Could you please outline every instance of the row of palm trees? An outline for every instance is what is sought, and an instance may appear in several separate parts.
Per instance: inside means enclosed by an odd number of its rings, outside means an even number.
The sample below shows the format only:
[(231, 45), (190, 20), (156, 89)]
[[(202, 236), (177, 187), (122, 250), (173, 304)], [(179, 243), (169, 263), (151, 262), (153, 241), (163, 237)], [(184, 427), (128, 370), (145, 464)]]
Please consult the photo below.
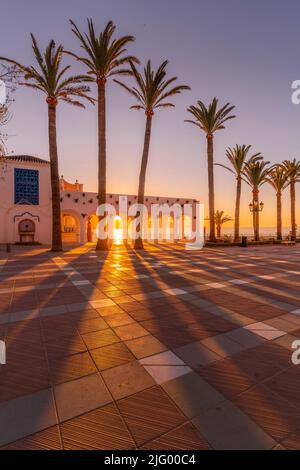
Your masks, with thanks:
[[(57, 140), (56, 135), (56, 110), (59, 102), (63, 101), (76, 106), (85, 107), (82, 100), (87, 100), (92, 103), (98, 102), (98, 199), (99, 205), (106, 202), (106, 88), (107, 80), (112, 79), (135, 97), (136, 103), (131, 108), (145, 111), (146, 118), (144, 143), (139, 180), (138, 195), (138, 203), (142, 204), (144, 200), (145, 183), (151, 134), (151, 127), (154, 111), (160, 108), (175, 106), (168, 99), (190, 88), (186, 85), (175, 85), (177, 77), (167, 78), (166, 69), (168, 62), (164, 61), (157, 70), (153, 70), (150, 59), (141, 73), (134, 64), (139, 64), (139, 60), (135, 57), (127, 54), (127, 46), (136, 39), (129, 35), (114, 39), (115, 26), (110, 20), (103, 31), (96, 35), (93, 20), (89, 19), (87, 32), (82, 33), (73, 21), (70, 21), (72, 30), (78, 41), (83, 52), (79, 54), (64, 50), (62, 44), (57, 47), (52, 39), (43, 54), (38, 47), (35, 37), (31, 34), (32, 46), (37, 67), (32, 65), (26, 66), (12, 59), (0, 57), (0, 59), (14, 65), (22, 74), (23, 79), (19, 84), (40, 91), (45, 95), (48, 108), (49, 147), (51, 174), (52, 200), (52, 251), (62, 251), (62, 245)], [(70, 55), (85, 66), (87, 74), (72, 76), (68, 75), (69, 65), (62, 65), (63, 53)], [(135, 84), (130, 87), (114, 77), (129, 75), (133, 77)], [(108, 239), (98, 239), (96, 250), (108, 250)], [(97, 100), (89, 95), (91, 81), (97, 85)], [(142, 238), (136, 238), (134, 248), (139, 249), (143, 248)], [(99, 221), (104, 218), (105, 214), (99, 217)]]
[(252, 199), (251, 208), (253, 216), (253, 221), (254, 237), (255, 241), (259, 241), (259, 217), (260, 207), (259, 200), (259, 190), (263, 184), (268, 183), (272, 186), (276, 193), (277, 230), (276, 229), (277, 240), (282, 240), (282, 193), (288, 186), (290, 187), (291, 215), (291, 236), (296, 237), (297, 228), (296, 221), (296, 183), (300, 181), (300, 163), (296, 159), (290, 160), (286, 160), (271, 166), (269, 161), (264, 161), (262, 155), (258, 153), (248, 156), (251, 146), (241, 145), (237, 145), (233, 148), (226, 149), (226, 155), (231, 166), (216, 163), (216, 165), (223, 167), (235, 175), (237, 183), (236, 188), (235, 216), (234, 227), (234, 241), (238, 242), (240, 238), (239, 229), (240, 203), (241, 195), (242, 181), (246, 182), (252, 189)]
[[(171, 98), (191, 87), (177, 84), (177, 77), (167, 77), (167, 60), (154, 70), (150, 60), (140, 72), (136, 66), (140, 63), (137, 57), (127, 54), (127, 46), (136, 39), (130, 35), (114, 38), (116, 26), (110, 20), (103, 31), (97, 34), (92, 20), (88, 19), (87, 31), (82, 33), (74, 22), (70, 21), (72, 31), (78, 41), (82, 52), (78, 54), (64, 50), (62, 45), (56, 46), (54, 40), (50, 41), (44, 52), (39, 49), (35, 36), (31, 34), (35, 65), (26, 66), (12, 59), (0, 57), (0, 60), (13, 64), (22, 75), (22, 80), (18, 83), (45, 94), (48, 111), (49, 150), (51, 174), (52, 202), (52, 251), (62, 251), (58, 158), (56, 131), (56, 114), (58, 103), (63, 102), (84, 108), (84, 101), (98, 104), (98, 199), (99, 205), (106, 202), (106, 82), (111, 79), (132, 95), (136, 101), (131, 108), (144, 111), (146, 115), (144, 141), (138, 187), (138, 203), (143, 205), (153, 117), (158, 108), (175, 107)], [(190, 106), (187, 110), (194, 118), (188, 121), (206, 134), (207, 146), (208, 179), (209, 199), (210, 241), (215, 241), (214, 176), (214, 133), (225, 128), (225, 123), (235, 117), (232, 113), (234, 107), (229, 102), (219, 108), (217, 97), (207, 107), (201, 100), (194, 106)], [(258, 202), (259, 188), (268, 178), (271, 182), (271, 174), (268, 162), (264, 162), (260, 153), (248, 157), (250, 146), (237, 146), (232, 149), (228, 149), (226, 153), (237, 179), (237, 187), (235, 217), (235, 240), (239, 240), (239, 222), (241, 186), (243, 180), (251, 186), (253, 191), (253, 205)], [(292, 232), (295, 233), (295, 186), (300, 174), (300, 163), (284, 162), (283, 168), (288, 172), (287, 180), (291, 187), (292, 207)], [(86, 74), (73, 76), (69, 74), (70, 65), (63, 65), (63, 54), (68, 54), (84, 65)], [(108, 250), (108, 239), (98, 239), (96, 250)], [(258, 212), (253, 214), (256, 237), (259, 237), (259, 225)], [(119, 80), (120, 76), (130, 76), (133, 81), (132, 86)], [(97, 92), (96, 99), (90, 95), (90, 83), (96, 84)], [(133, 244), (136, 249), (143, 248), (142, 238), (137, 238)]]

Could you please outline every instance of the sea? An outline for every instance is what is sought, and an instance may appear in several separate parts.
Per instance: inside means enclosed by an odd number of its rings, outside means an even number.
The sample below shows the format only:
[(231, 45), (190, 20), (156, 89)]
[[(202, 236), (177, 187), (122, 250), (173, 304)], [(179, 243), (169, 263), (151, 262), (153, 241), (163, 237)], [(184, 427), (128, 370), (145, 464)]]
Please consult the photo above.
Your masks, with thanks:
[[(260, 232), (261, 237), (269, 238), (270, 237), (276, 237), (276, 227), (260, 227), (259, 233)], [(253, 236), (253, 227), (241, 227), (240, 230), (240, 236), (254, 237)], [(234, 235), (234, 229), (233, 227), (227, 228), (223, 226), (221, 231), (221, 235), (225, 235), (232, 236)], [(282, 230), (283, 237), (288, 236), (290, 232), (290, 227), (283, 227)]]

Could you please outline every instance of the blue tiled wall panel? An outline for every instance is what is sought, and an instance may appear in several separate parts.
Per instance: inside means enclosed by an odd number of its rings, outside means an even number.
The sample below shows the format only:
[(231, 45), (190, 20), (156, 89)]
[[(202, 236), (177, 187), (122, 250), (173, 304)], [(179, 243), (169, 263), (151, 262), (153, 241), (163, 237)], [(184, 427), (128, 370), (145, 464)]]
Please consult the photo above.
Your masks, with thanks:
[(24, 204), (39, 205), (39, 170), (24, 169), (20, 168), (14, 168), (14, 204)]

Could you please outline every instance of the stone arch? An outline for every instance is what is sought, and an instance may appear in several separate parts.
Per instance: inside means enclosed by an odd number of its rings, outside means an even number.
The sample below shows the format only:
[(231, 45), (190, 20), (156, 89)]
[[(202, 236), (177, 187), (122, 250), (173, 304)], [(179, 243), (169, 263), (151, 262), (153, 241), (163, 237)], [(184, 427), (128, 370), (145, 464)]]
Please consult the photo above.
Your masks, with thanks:
[(80, 215), (76, 211), (72, 210), (64, 209), (61, 216), (62, 218), (62, 237), (63, 243), (81, 243), (81, 222)]

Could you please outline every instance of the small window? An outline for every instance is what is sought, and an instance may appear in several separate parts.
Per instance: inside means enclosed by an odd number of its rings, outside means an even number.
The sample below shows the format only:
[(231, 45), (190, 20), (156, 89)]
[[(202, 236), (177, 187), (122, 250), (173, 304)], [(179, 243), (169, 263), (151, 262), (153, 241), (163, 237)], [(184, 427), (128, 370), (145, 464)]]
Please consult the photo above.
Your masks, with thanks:
[(33, 170), (18, 168), (14, 168), (14, 204), (20, 204), (39, 205), (39, 174), (38, 170)]

